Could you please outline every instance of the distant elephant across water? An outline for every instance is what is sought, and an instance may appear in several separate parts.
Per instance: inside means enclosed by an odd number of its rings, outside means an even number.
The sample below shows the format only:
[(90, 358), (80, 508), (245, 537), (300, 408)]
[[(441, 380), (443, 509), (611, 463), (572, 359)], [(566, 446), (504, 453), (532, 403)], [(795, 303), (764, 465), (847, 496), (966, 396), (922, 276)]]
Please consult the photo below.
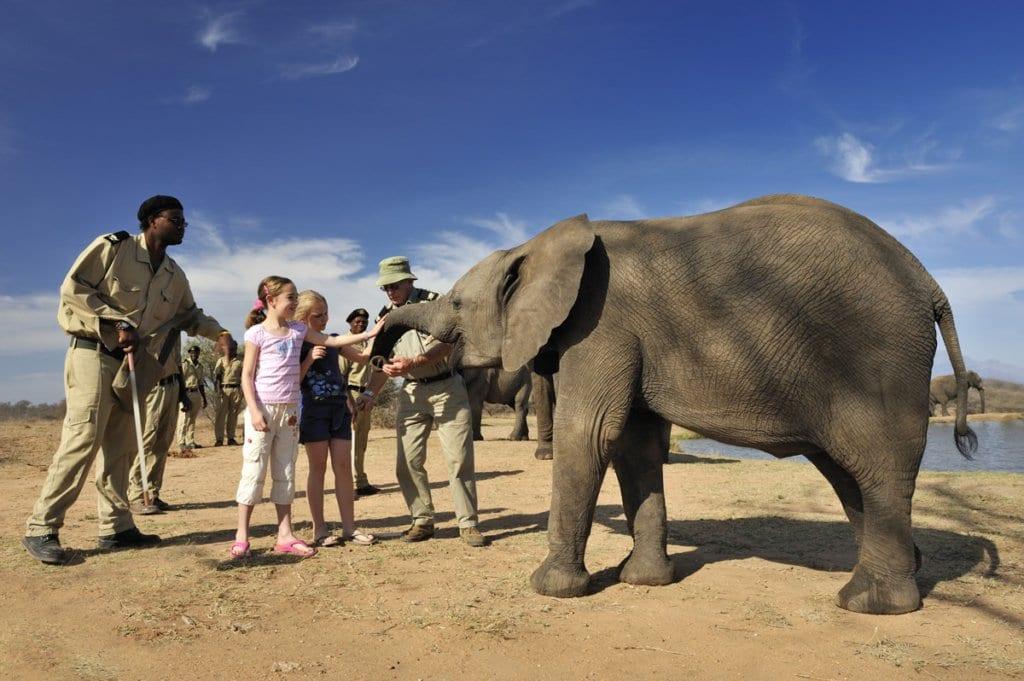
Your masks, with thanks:
[(673, 423), (727, 444), (757, 448), (779, 457), (805, 455), (831, 484), (851, 524), (859, 561), (835, 600), (843, 609), (890, 615), (915, 610), (922, 602), (914, 575), (921, 563), (911, 528), (912, 496), (928, 432), (929, 384), (939, 329), (958, 384), (954, 442), (965, 457), (976, 449), (978, 440), (966, 421), (966, 370), (949, 301), (936, 281), (904, 246), (870, 220), (841, 206), (808, 196), (766, 196), (704, 215), (632, 221), (590, 221), (585, 214), (562, 221), (515, 248), (495, 252), (473, 267), (436, 301), (395, 309), (375, 340), (372, 355), (387, 357), (400, 336), (414, 328), (454, 345), (453, 360), (465, 367), (498, 367), (512, 372), (530, 362), (558, 374), (548, 556), (530, 578), (535, 591), (549, 596), (579, 596), (587, 593), (590, 579), (584, 559), (601, 485), (610, 464), (617, 477), (633, 549), (621, 566), (618, 579), (629, 584), (666, 585), (676, 578), (667, 551), (667, 522), (662, 467)]
[[(947, 403), (957, 399), (957, 382), (954, 375), (942, 375), (931, 380), (929, 393), (930, 403), (930, 412), (933, 416), (935, 405), (941, 406), (941, 416), (948, 416)], [(978, 391), (980, 398), (980, 413), (986, 413), (985, 400), (985, 390), (981, 377), (974, 371), (968, 371), (966, 375), (967, 386)]]

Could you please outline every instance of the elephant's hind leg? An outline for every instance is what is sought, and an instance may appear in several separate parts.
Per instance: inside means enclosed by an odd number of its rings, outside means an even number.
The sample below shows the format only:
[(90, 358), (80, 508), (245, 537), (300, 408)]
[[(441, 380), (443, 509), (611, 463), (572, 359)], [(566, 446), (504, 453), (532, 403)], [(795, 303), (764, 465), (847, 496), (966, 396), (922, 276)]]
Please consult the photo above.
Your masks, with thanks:
[(820, 452), (815, 454), (809, 454), (805, 456), (828, 481), (836, 493), (853, 529), (855, 540), (859, 551), (862, 543), (864, 523), (863, 518), (863, 501), (859, 486), (854, 478), (844, 469), (835, 462), (827, 453)]
[[(898, 614), (912, 611), (920, 607), (920, 596), (914, 577), (920, 557), (913, 542), (911, 528), (911, 500), (914, 489), (920, 453), (903, 456), (895, 450), (873, 458), (874, 465), (869, 471), (851, 467), (851, 473), (861, 493), (863, 512), (863, 525), (859, 558), (850, 580), (841, 590), (836, 599), (837, 605), (850, 611), (873, 614)], [(895, 440), (888, 445), (895, 448), (917, 448), (916, 444)], [(885, 465), (893, 461), (901, 461), (901, 466)]]
[(634, 540), (634, 548), (621, 567), (619, 578), (622, 582), (638, 585), (663, 585), (671, 583), (674, 577), (673, 567), (666, 554), (667, 526), (662, 467), (664, 456), (669, 446), (670, 423), (650, 412), (633, 412), (628, 420), (622, 436), (613, 446), (612, 463), (619, 481), (628, 529)]

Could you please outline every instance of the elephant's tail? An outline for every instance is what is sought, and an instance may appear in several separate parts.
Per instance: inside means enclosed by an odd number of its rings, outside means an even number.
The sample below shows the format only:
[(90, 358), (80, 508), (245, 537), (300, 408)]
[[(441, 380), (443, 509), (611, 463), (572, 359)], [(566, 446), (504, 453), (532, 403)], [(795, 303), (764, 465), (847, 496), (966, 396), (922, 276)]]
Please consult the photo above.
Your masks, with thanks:
[(954, 436), (956, 447), (964, 458), (971, 459), (978, 446), (977, 436), (967, 423), (967, 396), (968, 390), (967, 371), (962, 354), (950, 304), (945, 294), (936, 282), (933, 293), (933, 308), (934, 318), (938, 326), (952, 366), (957, 386), (956, 418)]

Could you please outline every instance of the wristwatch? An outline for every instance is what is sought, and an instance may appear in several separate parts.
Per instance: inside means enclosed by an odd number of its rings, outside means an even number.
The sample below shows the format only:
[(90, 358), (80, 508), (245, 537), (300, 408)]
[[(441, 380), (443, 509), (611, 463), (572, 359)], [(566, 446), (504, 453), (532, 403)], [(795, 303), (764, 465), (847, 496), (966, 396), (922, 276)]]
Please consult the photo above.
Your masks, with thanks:
[(132, 329), (132, 325), (127, 322), (122, 320), (117, 320), (113, 325), (116, 330), (121, 331), (128, 331)]
[(367, 397), (372, 398), (374, 397), (374, 393), (372, 389), (366, 388), (361, 394)]

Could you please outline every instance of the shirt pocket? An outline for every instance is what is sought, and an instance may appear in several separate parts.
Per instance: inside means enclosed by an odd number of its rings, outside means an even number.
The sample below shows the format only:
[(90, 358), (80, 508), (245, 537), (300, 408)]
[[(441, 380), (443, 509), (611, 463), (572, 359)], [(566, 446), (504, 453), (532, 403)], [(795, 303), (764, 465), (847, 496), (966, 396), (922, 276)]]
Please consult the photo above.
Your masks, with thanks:
[(116, 274), (111, 277), (110, 290), (110, 296), (119, 310), (125, 313), (130, 314), (137, 312), (143, 308), (143, 290), (141, 286), (134, 283)]

